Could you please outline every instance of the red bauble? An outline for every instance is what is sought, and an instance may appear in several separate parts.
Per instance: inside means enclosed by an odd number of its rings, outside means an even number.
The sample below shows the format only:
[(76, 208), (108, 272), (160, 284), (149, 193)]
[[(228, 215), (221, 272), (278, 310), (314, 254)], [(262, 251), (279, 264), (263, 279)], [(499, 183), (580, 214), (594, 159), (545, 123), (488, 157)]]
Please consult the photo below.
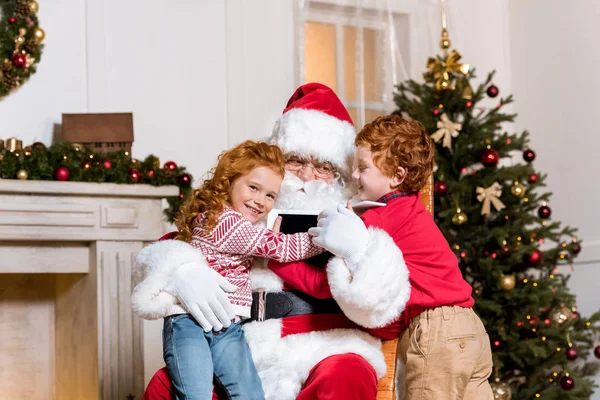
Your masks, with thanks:
[(14, 24), (16, 22), (16, 18), (13, 16), (14, 17), (10, 17), (8, 20), (8, 21), (10, 24)]
[(542, 253), (539, 249), (535, 249), (532, 253), (526, 256), (527, 261), (529, 265), (535, 266), (540, 264), (542, 260)]
[(104, 168), (109, 169), (113, 168), (112, 167), (112, 163), (111, 160), (107, 160), (109, 159), (105, 160), (104, 159), (103, 164)]
[(499, 155), (497, 151), (493, 149), (489, 148), (483, 150), (481, 157), (481, 162), (484, 166), (489, 167), (495, 167), (498, 163), (499, 159)]
[(579, 243), (575, 242), (573, 242), (572, 244), (571, 242), (570, 249), (571, 253), (576, 254), (578, 254), (581, 250), (581, 246)]
[(448, 186), (447, 182), (443, 181), (439, 181), (435, 183), (434, 188), (435, 194), (443, 196), (447, 194), (448, 192)]
[(188, 187), (190, 186), (192, 181), (192, 177), (191, 175), (187, 173), (182, 173), (184, 174), (179, 175), (177, 179), (178, 186), (183, 187)]
[(141, 175), (139, 171), (136, 169), (130, 169), (128, 172), (128, 177), (130, 182), (133, 183), (138, 183), (140, 179)]
[(499, 95), (499, 89), (493, 84), (487, 88), (486, 92), (489, 97), (494, 98)]
[(536, 154), (533, 150), (529, 149), (528, 149), (523, 152), (523, 159), (527, 162), (531, 162), (535, 160)]
[(147, 172), (147, 176), (149, 177), (153, 177), (155, 173), (154, 170), (150, 170)]
[(600, 345), (599, 345), (597, 346), (596, 346), (594, 350), (594, 354), (596, 358), (600, 358)]
[(566, 350), (566, 358), (571, 361), (575, 360), (578, 356), (578, 354), (577, 350), (573, 347), (568, 347)]
[(439, 110), (438, 109), (434, 109), (433, 112), (434, 115), (438, 115), (439, 114)]
[(26, 56), (20, 53), (15, 53), (12, 57), (12, 62), (14, 66), (19, 67), (24, 67), (26, 64)]
[(474, 104), (470, 101), (468, 101), (467, 103), (466, 101), (466, 106), (467, 108), (471, 108), (473, 105)]
[(163, 168), (167, 170), (172, 171), (176, 169), (177, 168), (177, 164), (175, 162), (171, 161), (167, 161), (164, 165)]
[(60, 181), (65, 181), (69, 180), (69, 170), (65, 167), (57, 167), (54, 171), (53, 176), (55, 180)]
[(550, 218), (552, 212), (549, 206), (543, 205), (538, 210), (538, 216), (543, 219), (547, 219)]
[(560, 385), (563, 390), (567, 391), (573, 389), (575, 385), (575, 383), (574, 379), (570, 376), (563, 376), (560, 380)]
[(92, 165), (90, 161), (85, 161), (81, 164), (81, 168), (85, 170), (88, 170)]
[(534, 173), (530, 175), (529, 174), (528, 181), (530, 184), (534, 184), (537, 183), (538, 177), (538, 175)]

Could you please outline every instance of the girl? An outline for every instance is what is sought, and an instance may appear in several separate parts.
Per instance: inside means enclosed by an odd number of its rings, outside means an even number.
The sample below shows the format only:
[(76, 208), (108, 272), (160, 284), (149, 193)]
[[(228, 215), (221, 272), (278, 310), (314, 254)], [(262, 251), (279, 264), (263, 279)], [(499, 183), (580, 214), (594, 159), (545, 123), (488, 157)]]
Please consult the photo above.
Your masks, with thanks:
[(163, 331), (163, 355), (179, 399), (211, 399), (213, 376), (220, 382), (231, 398), (242, 399), (264, 399), (264, 393), (240, 324), (242, 319), (249, 318), (252, 301), (251, 285), (248, 272), (253, 256), (268, 258), (283, 262), (297, 261), (311, 257), (325, 250), (312, 244), (310, 236), (306, 233), (287, 235), (254, 226), (254, 224), (270, 212), (278, 195), (284, 174), (284, 155), (276, 145), (246, 141), (232, 149), (222, 153), (210, 179), (205, 180), (202, 186), (194, 191), (187, 203), (183, 205), (175, 222), (179, 232), (176, 239), (188, 242), (203, 253), (209, 266), (238, 288), (235, 292), (228, 294), (235, 316), (230, 326), (218, 332), (205, 332), (190, 314), (173, 314), (165, 319)]

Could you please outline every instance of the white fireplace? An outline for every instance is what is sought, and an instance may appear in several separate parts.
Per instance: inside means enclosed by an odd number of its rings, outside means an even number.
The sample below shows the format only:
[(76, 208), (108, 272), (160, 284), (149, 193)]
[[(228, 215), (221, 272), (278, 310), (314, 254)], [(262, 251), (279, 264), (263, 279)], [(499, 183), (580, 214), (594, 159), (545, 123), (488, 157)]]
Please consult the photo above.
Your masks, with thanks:
[(0, 180), (0, 399), (113, 400), (141, 399), (144, 381), (141, 321), (130, 311), (131, 269), (134, 257), (146, 243), (156, 240), (163, 232), (162, 198), (179, 195), (176, 186), (156, 187), (145, 185), (127, 185), (66, 182)]

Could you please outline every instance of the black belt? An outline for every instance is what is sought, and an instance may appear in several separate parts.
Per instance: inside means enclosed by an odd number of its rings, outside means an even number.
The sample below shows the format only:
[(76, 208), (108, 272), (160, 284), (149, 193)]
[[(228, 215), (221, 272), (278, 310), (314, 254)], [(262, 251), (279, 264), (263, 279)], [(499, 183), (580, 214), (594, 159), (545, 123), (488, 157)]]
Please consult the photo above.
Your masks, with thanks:
[(257, 292), (253, 292), (253, 300), (251, 310), (251, 320), (259, 320), (259, 312), (260, 296), (264, 296), (264, 319), (276, 319), (284, 317), (312, 314), (342, 313), (334, 299), (317, 299), (302, 292), (295, 290), (286, 290), (284, 291), (271, 293)]

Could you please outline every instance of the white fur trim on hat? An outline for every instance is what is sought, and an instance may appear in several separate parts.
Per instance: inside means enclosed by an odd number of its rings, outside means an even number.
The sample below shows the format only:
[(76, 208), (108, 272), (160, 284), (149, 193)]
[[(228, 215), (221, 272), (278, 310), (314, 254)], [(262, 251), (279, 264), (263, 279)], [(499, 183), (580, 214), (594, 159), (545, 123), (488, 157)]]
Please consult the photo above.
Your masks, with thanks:
[(346, 316), (359, 325), (369, 328), (377, 328), (385, 326), (398, 318), (404, 309), (410, 297), (410, 291), (409, 272), (401, 251), (390, 236), (382, 230), (374, 228), (369, 228), (369, 239), (368, 246), (353, 275), (342, 258), (336, 256), (330, 260), (327, 266), (328, 277), (332, 294)]
[(178, 304), (177, 298), (164, 290), (171, 281), (176, 270), (181, 266), (188, 263), (197, 263), (201, 267), (209, 267), (202, 253), (187, 243), (177, 240), (163, 240), (152, 244), (146, 247), (139, 252), (134, 262), (132, 278), (134, 287), (131, 300), (133, 309), (139, 316), (145, 319), (154, 319), (163, 318), (174, 313), (186, 312)]
[(297, 108), (287, 111), (276, 121), (271, 142), (278, 145), (285, 153), (294, 153), (300, 156), (315, 157), (319, 160), (331, 162), (346, 179), (350, 177), (354, 149), (355, 129), (351, 124), (320, 111)]

